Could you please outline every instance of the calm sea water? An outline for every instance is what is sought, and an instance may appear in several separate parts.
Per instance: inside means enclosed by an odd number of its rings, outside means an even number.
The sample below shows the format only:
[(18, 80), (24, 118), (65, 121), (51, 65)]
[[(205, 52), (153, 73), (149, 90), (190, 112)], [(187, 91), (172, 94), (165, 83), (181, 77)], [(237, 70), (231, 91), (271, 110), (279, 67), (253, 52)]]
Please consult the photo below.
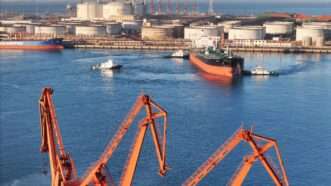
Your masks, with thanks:
[[(226, 2), (214, 2), (214, 11), (219, 13), (228, 14), (240, 15), (261, 14), (259, 13), (274, 11), (279, 12), (302, 13), (313, 15), (321, 15), (330, 14), (331, 2), (319, 3), (261, 3), (248, 2), (236, 3)], [(0, 2), (0, 12), (17, 12), (31, 14), (39, 14), (60, 13), (64, 13), (67, 3), (61, 2), (53, 2), (49, 3), (37, 2), (39, 3), (33, 2), (28, 4), (20, 2)], [(208, 8), (208, 3), (204, 2), (200, 2), (197, 8), (199, 12), (207, 12)], [(172, 5), (173, 11), (175, 13), (175, 4)], [(167, 6), (168, 5), (163, 4), (164, 12)], [(183, 3), (181, 3), (179, 7), (183, 7)], [(192, 7), (187, 8), (191, 9)], [(146, 8), (149, 9), (149, 7)]]
[[(265, 78), (245, 77), (240, 81), (229, 83), (221, 79), (215, 79), (200, 73), (186, 60), (161, 59), (158, 52), (94, 50), (65, 50), (57, 53), (0, 51), (0, 60), (0, 185), (49, 185), (51, 179), (41, 173), (48, 156), (39, 154), (40, 135), (38, 105), (38, 100), (43, 87), (50, 86), (55, 89), (54, 100), (66, 150), (71, 153), (75, 161), (80, 175), (101, 153), (139, 94), (143, 92), (151, 95), (153, 99), (164, 107), (169, 112), (168, 143), (167, 159), (171, 169), (166, 177), (160, 178), (157, 173), (157, 164), (150, 134), (146, 138), (134, 183), (136, 185), (180, 185), (202, 163), (243, 123), (247, 127), (253, 126), (256, 133), (277, 139), (285, 164), (291, 185), (329, 185), (331, 181), (331, 72), (331, 55), (307, 54), (290, 54), (282, 55), (276, 54), (240, 53), (246, 58), (246, 69), (262, 64), (270, 69), (281, 70), (282, 76)], [(238, 166), (243, 156), (249, 152), (247, 144), (242, 144), (226, 158), (224, 162), (202, 181), (202, 185), (225, 185)], [(118, 181), (136, 129), (133, 127), (109, 163), (109, 168), (114, 178)], [(274, 185), (259, 162), (253, 168), (246, 181), (247, 185)], [(103, 73), (90, 70), (91, 65), (106, 61), (108, 58), (125, 67), (118, 73)]]

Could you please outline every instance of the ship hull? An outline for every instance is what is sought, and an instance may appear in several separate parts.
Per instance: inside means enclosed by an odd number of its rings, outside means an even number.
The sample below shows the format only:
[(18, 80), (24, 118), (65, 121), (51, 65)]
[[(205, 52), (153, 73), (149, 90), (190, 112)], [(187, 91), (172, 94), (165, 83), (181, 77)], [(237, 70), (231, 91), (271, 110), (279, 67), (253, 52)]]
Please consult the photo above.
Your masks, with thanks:
[(48, 51), (61, 50), (64, 48), (62, 44), (62, 39), (49, 39), (51, 40), (39, 41), (0, 41), (0, 49), (13, 50), (37, 50)]
[(195, 66), (199, 69), (205, 72), (213, 75), (226, 77), (231, 78), (236, 77), (234, 76), (239, 76), (242, 74), (240, 73), (235, 73), (235, 71), (233, 67), (229, 66), (218, 66), (210, 65), (206, 63), (199, 57), (194, 53), (190, 53), (189, 57), (189, 61)]

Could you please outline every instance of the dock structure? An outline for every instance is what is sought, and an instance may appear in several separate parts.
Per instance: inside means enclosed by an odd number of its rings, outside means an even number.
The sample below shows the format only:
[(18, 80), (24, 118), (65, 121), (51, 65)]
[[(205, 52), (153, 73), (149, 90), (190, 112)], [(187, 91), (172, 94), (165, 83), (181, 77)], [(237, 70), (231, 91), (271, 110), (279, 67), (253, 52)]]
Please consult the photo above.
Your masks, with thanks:
[(331, 53), (331, 46), (327, 46), (323, 47), (290, 47), (292, 48), (284, 47), (243, 47), (230, 47), (231, 50), (237, 52), (268, 52), (287, 53)]

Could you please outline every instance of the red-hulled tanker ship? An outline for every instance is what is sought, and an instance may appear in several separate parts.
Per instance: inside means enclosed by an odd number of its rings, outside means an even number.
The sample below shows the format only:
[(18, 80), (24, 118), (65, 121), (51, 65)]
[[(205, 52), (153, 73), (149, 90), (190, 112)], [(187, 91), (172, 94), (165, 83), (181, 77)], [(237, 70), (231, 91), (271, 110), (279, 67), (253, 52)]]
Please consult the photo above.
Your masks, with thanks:
[(238, 77), (242, 76), (244, 67), (244, 60), (242, 57), (238, 56), (232, 56), (231, 52), (226, 52), (218, 50), (209, 49), (204, 52), (190, 52), (189, 59), (191, 63), (201, 70), (205, 72), (213, 75), (227, 77), (229, 78)]

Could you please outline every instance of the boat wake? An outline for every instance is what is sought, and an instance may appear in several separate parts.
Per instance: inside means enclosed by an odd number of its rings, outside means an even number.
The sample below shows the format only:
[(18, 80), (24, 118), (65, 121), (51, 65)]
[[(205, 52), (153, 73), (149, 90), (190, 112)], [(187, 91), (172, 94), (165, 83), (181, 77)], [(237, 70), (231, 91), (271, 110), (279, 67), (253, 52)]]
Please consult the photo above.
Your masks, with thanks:
[(280, 75), (289, 75), (301, 72), (303, 72), (310, 68), (313, 63), (305, 62), (303, 63), (301, 63), (288, 66), (287, 68), (281, 69), (278, 71)]
[(9, 182), (3, 184), (3, 186), (33, 186), (31, 185), (38, 186), (49, 186), (50, 184), (50, 177), (49, 175), (39, 174), (34, 174), (19, 178), (21, 179), (16, 179)]

